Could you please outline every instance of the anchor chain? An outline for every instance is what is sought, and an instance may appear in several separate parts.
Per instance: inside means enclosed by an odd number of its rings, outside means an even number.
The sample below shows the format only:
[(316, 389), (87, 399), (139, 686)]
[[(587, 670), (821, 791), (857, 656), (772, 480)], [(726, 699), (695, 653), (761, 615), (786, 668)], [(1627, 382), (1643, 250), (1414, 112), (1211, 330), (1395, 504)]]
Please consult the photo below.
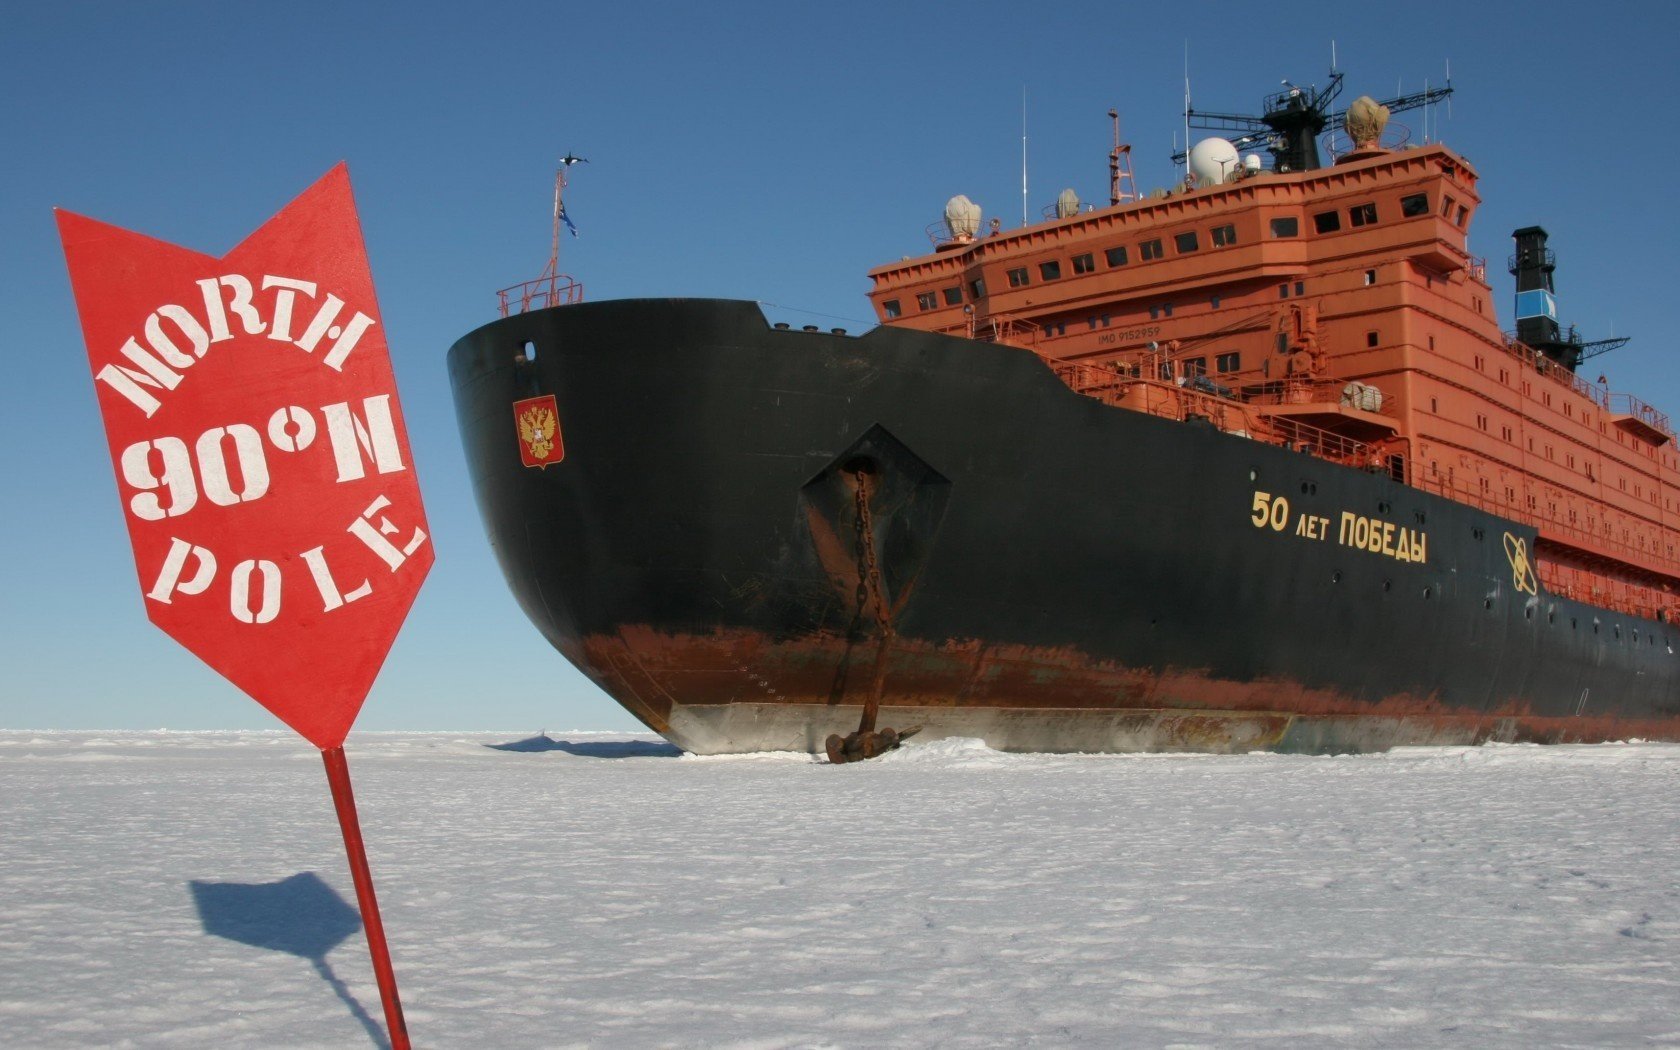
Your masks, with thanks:
[(858, 730), (843, 738), (838, 734), (831, 734), (826, 741), (826, 751), (831, 762), (836, 764), (870, 758), (899, 746), (901, 735), (892, 728), (875, 729), (884, 682), (887, 657), (895, 635), (891, 609), (883, 594), (880, 569), (875, 550), (874, 529), (867, 471), (862, 466), (853, 470), (856, 537), (854, 547), (857, 559), (858, 579), (856, 598), (860, 611), (873, 602), (878, 628), (877, 646), (870, 692), (865, 702)]

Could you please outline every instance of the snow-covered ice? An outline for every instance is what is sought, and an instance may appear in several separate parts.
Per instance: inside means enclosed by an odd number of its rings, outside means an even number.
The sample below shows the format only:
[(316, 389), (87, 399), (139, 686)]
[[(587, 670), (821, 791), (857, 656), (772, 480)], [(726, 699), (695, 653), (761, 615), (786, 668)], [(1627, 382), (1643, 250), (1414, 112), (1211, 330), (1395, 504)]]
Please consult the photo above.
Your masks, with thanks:
[[(804, 756), (682, 757), (656, 739), (568, 733), (559, 747), (518, 745), (520, 734), (354, 734), (347, 748), (410, 1029), (416, 1046), (994, 1047), (999, 1046), (1535, 1047), (1680, 1045), (1680, 745), (1410, 749), (1364, 757), (1010, 756), (953, 740), (910, 747), (874, 762), (832, 768)], [(381, 1011), (362, 934), (343, 914), (355, 901), (318, 754), (289, 733), (92, 733), (0, 731), (0, 1045), (24, 1047), (364, 1047), (382, 1044)]]

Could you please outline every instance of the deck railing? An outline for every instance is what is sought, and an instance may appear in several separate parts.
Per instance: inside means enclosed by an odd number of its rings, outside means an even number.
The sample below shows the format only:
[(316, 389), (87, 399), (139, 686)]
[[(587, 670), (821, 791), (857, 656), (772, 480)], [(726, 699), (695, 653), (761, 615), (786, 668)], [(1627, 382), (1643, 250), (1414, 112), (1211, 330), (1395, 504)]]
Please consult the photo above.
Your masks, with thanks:
[(500, 317), (507, 317), (511, 313), (523, 313), (533, 309), (539, 309), (581, 302), (583, 298), (583, 285), (568, 275), (561, 274), (543, 277), (511, 286), (498, 291)]

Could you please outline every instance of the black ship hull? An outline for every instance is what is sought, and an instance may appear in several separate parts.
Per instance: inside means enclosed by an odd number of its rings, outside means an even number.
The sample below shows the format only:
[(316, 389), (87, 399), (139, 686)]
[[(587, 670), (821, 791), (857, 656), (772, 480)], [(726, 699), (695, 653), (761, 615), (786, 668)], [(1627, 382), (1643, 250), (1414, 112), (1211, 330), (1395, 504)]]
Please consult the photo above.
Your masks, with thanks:
[[(1680, 664), (1674, 627), (1549, 595), (1531, 574), (1534, 529), (1374, 474), (1217, 430), (1107, 406), (1070, 390), (1032, 352), (885, 326), (862, 336), (772, 329), (750, 302), (641, 299), (568, 306), (506, 318), (471, 333), (450, 349), (449, 366), (468, 462), (489, 537), (520, 606), (555, 647), (650, 728), (694, 753), (821, 749), (828, 734), (856, 729), (863, 702), (878, 689), (883, 725), (922, 727), (923, 737), (974, 736), (1004, 751), (1366, 751), (1404, 744), (1680, 738)], [(523, 466), (514, 402), (553, 394), (564, 452), (551, 466)]]

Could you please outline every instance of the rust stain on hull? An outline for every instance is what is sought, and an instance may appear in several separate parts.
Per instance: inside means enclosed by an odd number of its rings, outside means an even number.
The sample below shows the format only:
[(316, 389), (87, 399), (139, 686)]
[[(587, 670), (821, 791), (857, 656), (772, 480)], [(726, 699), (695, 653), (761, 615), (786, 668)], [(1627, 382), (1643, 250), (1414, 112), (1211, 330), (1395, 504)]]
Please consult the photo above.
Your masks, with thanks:
[[(889, 659), (881, 705), (903, 724), (987, 726), (988, 744), (1006, 750), (1367, 751), (1405, 744), (1501, 741), (1547, 743), (1591, 743), (1631, 738), (1680, 740), (1680, 717), (1633, 719), (1592, 714), (1540, 714), (1519, 697), (1475, 707), (1445, 704), (1438, 696), (1397, 693), (1373, 701), (1284, 679), (1233, 681), (1188, 668), (1153, 670), (1096, 661), (1072, 649), (899, 639)], [(779, 641), (749, 629), (675, 635), (643, 626), (628, 626), (614, 634), (585, 638), (582, 649), (598, 683), (648, 726), (690, 749), (754, 750), (760, 723), (767, 748), (794, 723), (824, 727), (807, 749), (819, 752), (829, 726), (855, 720), (871, 683), (857, 653), (839, 633)], [(703, 716), (710, 724), (729, 719), (728, 745), (679, 740), (673, 724)], [(849, 659), (852, 673), (837, 675)], [(837, 696), (836, 682), (851, 681)]]

